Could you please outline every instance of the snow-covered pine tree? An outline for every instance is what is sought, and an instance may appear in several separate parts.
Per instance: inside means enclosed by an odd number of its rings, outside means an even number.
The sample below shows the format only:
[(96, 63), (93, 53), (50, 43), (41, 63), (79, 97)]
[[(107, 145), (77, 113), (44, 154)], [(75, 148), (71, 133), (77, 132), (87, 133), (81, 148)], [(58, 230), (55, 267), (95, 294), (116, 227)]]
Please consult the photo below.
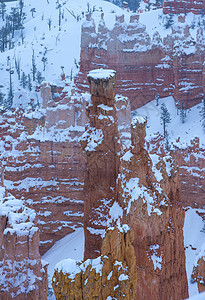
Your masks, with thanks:
[(19, 8), (20, 18), (22, 18), (23, 10), (24, 5), (24, 1), (23, 0), (19, 0)]
[(39, 85), (40, 83), (41, 85), (41, 81), (42, 82), (44, 78), (43, 78), (41, 73), (39, 70), (36, 75), (36, 79)]
[(3, 92), (2, 93), (1, 88), (4, 86), (0, 86), (0, 111), (3, 110), (5, 97), (5, 93), (4, 95)]
[(32, 91), (32, 86), (31, 77), (29, 73), (28, 75), (28, 81), (27, 82), (29, 91)]
[(33, 81), (35, 81), (35, 78), (37, 70), (35, 58), (35, 54), (33, 49), (32, 56), (32, 73)]
[(164, 26), (166, 29), (170, 28), (174, 23), (174, 18), (173, 20), (174, 15), (172, 11), (172, 6), (170, 6), (170, 13), (166, 16)]
[(45, 46), (45, 50), (43, 56), (41, 60), (43, 63), (43, 71), (45, 71), (48, 60), (46, 56), (47, 52), (47, 48)]
[(205, 133), (205, 96), (202, 100), (202, 110), (201, 108), (200, 113), (202, 120), (201, 118), (202, 123), (202, 127)]
[(159, 93), (157, 93), (155, 97), (156, 102), (156, 106), (160, 105), (159, 104)]
[(167, 124), (171, 122), (171, 120), (170, 113), (169, 113), (167, 108), (165, 104), (163, 103), (162, 102), (161, 109), (161, 115), (160, 117), (161, 121), (162, 126), (163, 124), (163, 129), (164, 137), (165, 139), (168, 134), (166, 128), (167, 128)]
[(180, 110), (180, 118), (183, 124), (184, 122), (185, 124), (186, 112), (184, 105), (184, 101), (182, 101), (182, 104)]
[(27, 77), (25, 73), (26, 72), (22, 72), (22, 73), (20, 81), (20, 85), (25, 89), (27, 85)]
[(51, 30), (52, 20), (50, 17), (48, 20), (48, 24), (47, 22), (49, 28), (49, 32)]
[(36, 13), (36, 9), (35, 8), (31, 8), (30, 11), (32, 15), (32, 18), (34, 18), (34, 13)]
[(5, 21), (6, 9), (6, 4), (3, 2), (1, 2), (0, 5), (0, 15), (3, 21)]
[(15, 57), (15, 65), (16, 71), (18, 75), (18, 79), (20, 80), (20, 71), (21, 73), (20, 64), (21, 60), (18, 56), (18, 58)]

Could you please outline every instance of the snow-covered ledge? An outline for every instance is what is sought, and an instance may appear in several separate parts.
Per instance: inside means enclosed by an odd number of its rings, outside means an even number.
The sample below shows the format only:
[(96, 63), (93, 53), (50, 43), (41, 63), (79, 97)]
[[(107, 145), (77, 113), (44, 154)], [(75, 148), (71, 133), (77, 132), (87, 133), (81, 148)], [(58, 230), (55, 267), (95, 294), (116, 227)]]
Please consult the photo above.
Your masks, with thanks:
[(115, 85), (116, 73), (114, 70), (102, 69), (95, 69), (97, 70), (93, 70), (88, 73), (87, 78), (90, 85), (90, 91), (91, 95), (99, 97), (104, 97), (109, 99), (113, 99), (115, 96)]

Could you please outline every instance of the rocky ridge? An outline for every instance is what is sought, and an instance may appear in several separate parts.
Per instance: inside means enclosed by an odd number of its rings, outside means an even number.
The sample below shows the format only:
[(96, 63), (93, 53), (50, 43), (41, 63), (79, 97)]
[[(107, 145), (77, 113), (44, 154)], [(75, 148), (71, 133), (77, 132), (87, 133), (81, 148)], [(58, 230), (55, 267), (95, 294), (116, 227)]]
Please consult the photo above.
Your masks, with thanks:
[(80, 90), (85, 90), (87, 85), (85, 76), (90, 70), (101, 67), (116, 70), (118, 78), (116, 87), (117, 93), (127, 96), (130, 100), (132, 109), (138, 108), (150, 101), (154, 99), (157, 93), (162, 97), (173, 95), (179, 107), (184, 102), (185, 107), (188, 108), (200, 102), (203, 97), (204, 91), (203, 89), (204, 75), (203, 65), (204, 61), (204, 46), (203, 31), (202, 27), (198, 28), (195, 38), (190, 33), (190, 27), (184, 24), (185, 18), (181, 16), (178, 17), (178, 24), (171, 27), (172, 33), (163, 39), (157, 30), (151, 38), (146, 31), (146, 27), (139, 22), (139, 15), (135, 14), (130, 16), (130, 22), (126, 23), (123, 16), (116, 16), (116, 22), (112, 30), (107, 29), (103, 16), (98, 25), (95, 23), (90, 14), (88, 14), (87, 19), (82, 26), (80, 68), (80, 72), (77, 81)]

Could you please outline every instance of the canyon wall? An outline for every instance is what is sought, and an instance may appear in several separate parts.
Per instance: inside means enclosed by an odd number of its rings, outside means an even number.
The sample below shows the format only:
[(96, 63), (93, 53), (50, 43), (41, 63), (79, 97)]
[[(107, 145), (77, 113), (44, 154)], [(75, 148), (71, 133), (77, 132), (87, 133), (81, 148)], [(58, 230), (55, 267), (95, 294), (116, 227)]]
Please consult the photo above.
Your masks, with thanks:
[(83, 191), (84, 173), (86, 165), (86, 161), (78, 140), (84, 130), (85, 118), (82, 99), (79, 95), (68, 96), (67, 87), (63, 81), (61, 87), (52, 87), (46, 83), (42, 83), (41, 92), (43, 100), (43, 109), (32, 110), (32, 105), (26, 111), (20, 108), (17, 111), (9, 112), (1, 116), (0, 120), (2, 129), (0, 134), (1, 140), (0, 154), (2, 165), (2, 174), (7, 191), (10, 192), (18, 199), (24, 198), (26, 205), (34, 209), (38, 216), (38, 225), (40, 232), (41, 254), (45, 253), (54, 243), (57, 240), (74, 231), (76, 227), (83, 226), (83, 212), (84, 208), (83, 197)]
[(200, 102), (203, 97), (203, 88), (204, 74), (203, 70), (204, 56), (204, 45), (203, 32), (202, 28), (198, 28), (197, 35), (193, 38), (190, 33), (189, 26), (184, 26), (185, 18), (178, 16), (178, 24), (171, 27), (172, 32), (164, 38), (156, 31), (151, 38), (146, 31), (146, 27), (139, 22), (140, 15), (133, 14), (130, 18), (130, 23), (125, 23), (123, 15), (116, 17), (116, 22), (112, 30), (108, 30), (102, 16), (97, 28), (89, 13), (86, 20), (82, 26), (80, 67), (79, 77), (76, 80), (79, 90), (88, 90), (88, 86), (86, 82), (86, 74), (92, 69), (101, 68), (109, 68), (117, 71), (117, 83), (116, 87), (117, 93), (127, 96), (130, 100), (132, 109), (138, 108), (152, 100), (155, 99), (157, 93), (162, 97), (173, 95), (179, 106), (183, 101), (186, 108), (191, 107)]

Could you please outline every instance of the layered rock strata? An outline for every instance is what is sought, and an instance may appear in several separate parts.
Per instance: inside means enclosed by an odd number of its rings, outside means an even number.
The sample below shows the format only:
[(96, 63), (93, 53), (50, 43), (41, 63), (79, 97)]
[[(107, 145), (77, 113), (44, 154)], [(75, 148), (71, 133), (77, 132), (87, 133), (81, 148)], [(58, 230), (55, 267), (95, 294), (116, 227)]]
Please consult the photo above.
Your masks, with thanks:
[(38, 216), (38, 225), (40, 230), (41, 250), (41, 254), (45, 253), (54, 243), (57, 240), (72, 232), (77, 226), (83, 226), (83, 187), (85, 164), (86, 162), (79, 142), (79, 138), (84, 131), (85, 117), (82, 98), (80, 95), (73, 94), (72, 96), (68, 93), (69, 89), (62, 81), (62, 87), (53, 87), (46, 83), (42, 84), (41, 91), (43, 102), (43, 108), (34, 111), (31, 106), (26, 111), (20, 108), (14, 112), (8, 112), (0, 117), (1, 128), (2, 128), (0, 135), (1, 139), (0, 157), (2, 162), (2, 174), (7, 191), (12, 193), (18, 199), (24, 197), (26, 205), (35, 209)]
[(203, 70), (204, 56), (204, 49), (203, 30), (199, 27), (196, 37), (190, 34), (189, 27), (184, 25), (182, 18), (179, 17), (178, 25), (171, 26), (172, 32), (163, 39), (158, 32), (155, 32), (151, 38), (146, 31), (146, 27), (139, 22), (139, 15), (131, 15), (129, 23), (125, 23), (123, 15), (116, 18), (116, 22), (112, 30), (108, 30), (102, 16), (97, 29), (94, 21), (89, 14), (82, 26), (80, 69), (79, 77), (76, 80), (80, 90), (86, 90), (86, 75), (91, 69), (103, 67), (116, 70), (118, 75), (118, 79), (116, 87), (117, 93), (127, 96), (130, 100), (132, 109), (138, 108), (150, 101), (154, 99), (157, 93), (162, 97), (173, 95), (180, 106), (183, 101), (186, 108), (190, 107), (200, 102), (203, 97), (203, 88), (204, 74)]
[(204, 0), (194, 0), (196, 1), (190, 0), (185, 1), (175, 0), (176, 1), (165, 0), (163, 6), (163, 13), (166, 14), (171, 14), (169, 13), (178, 14), (186, 14), (190, 12), (191, 12), (198, 15), (199, 14), (203, 14), (205, 9), (205, 4)]
[(28, 299), (36, 300), (41, 299), (47, 299), (48, 284), (47, 283), (47, 269), (42, 264), (39, 252), (39, 247), (40, 243), (39, 238), (39, 230), (37, 226), (37, 220), (35, 211), (26, 207), (22, 200), (17, 200), (12, 196), (8, 196), (3, 199), (3, 202), (1, 198), (0, 209), (0, 299), (4, 300), (15, 299), (19, 300)]

